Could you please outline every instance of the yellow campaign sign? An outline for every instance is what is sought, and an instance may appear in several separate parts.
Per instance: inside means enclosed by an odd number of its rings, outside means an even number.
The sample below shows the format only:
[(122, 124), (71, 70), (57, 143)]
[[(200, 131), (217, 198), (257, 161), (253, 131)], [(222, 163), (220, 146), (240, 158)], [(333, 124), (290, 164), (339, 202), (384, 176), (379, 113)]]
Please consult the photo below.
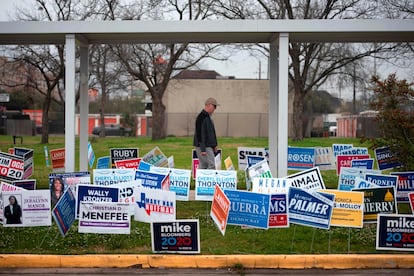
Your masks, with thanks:
[(323, 192), (334, 194), (335, 198), (333, 211), (331, 219), (331, 226), (349, 227), (358, 228), (363, 228), (363, 219), (364, 211), (363, 213), (364, 199), (364, 193), (355, 191), (329, 190), (323, 190)]

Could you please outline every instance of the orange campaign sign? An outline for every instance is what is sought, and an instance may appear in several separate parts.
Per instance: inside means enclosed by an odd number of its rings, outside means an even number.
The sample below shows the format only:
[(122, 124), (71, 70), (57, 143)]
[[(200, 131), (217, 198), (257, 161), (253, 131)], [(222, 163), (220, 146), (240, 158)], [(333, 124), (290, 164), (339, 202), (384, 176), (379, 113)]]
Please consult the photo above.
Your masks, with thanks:
[(230, 207), (230, 201), (223, 191), (218, 184), (217, 186), (216, 184), (211, 207), (210, 215), (224, 237), (225, 234)]
[(60, 149), (50, 150), (50, 155), (52, 167), (53, 171), (64, 171), (65, 167), (65, 149), (63, 148)]
[(363, 226), (364, 193), (356, 191), (345, 191), (326, 189), (328, 190), (320, 190), (326, 193), (334, 194), (335, 195), (333, 211), (331, 219), (331, 226), (347, 227), (358, 228), (362, 228)]

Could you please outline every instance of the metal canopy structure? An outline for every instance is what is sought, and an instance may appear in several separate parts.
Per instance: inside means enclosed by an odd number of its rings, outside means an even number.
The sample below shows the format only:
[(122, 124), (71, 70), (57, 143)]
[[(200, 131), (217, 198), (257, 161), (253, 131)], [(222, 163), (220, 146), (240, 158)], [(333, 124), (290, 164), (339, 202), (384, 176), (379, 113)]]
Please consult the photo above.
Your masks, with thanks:
[(65, 162), (65, 171), (70, 172), (75, 171), (75, 86), (76, 44), (80, 45), (80, 110), (79, 171), (88, 170), (87, 146), (88, 140), (87, 122), (88, 114), (88, 46), (94, 44), (123, 44), (172, 43), (269, 43), (270, 53), (269, 68), (269, 144), (270, 168), (275, 176), (282, 177), (287, 175), (288, 122), (288, 51), (290, 42), (345, 42), (349, 43), (390, 42), (414, 42), (414, 20), (409, 19), (393, 20), (389, 19), (367, 20), (350, 19), (346, 20), (234, 20), (202, 21), (69, 21), (49, 22), (41, 21), (19, 22), (0, 22), (0, 44), (6, 45), (29, 44), (65, 44), (66, 73), (65, 78), (65, 147), (66, 151)]

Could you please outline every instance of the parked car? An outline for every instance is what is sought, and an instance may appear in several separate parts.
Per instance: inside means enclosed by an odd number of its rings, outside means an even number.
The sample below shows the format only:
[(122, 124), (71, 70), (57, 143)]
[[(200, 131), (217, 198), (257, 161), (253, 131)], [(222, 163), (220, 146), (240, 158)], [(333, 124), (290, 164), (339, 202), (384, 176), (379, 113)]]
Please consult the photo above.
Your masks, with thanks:
[[(125, 127), (125, 128), (118, 125), (110, 124), (112, 125), (105, 125), (105, 136), (131, 136), (132, 132), (132, 129), (130, 128)], [(98, 127), (94, 127), (91, 134), (99, 136), (101, 132), (101, 126), (96, 126)]]

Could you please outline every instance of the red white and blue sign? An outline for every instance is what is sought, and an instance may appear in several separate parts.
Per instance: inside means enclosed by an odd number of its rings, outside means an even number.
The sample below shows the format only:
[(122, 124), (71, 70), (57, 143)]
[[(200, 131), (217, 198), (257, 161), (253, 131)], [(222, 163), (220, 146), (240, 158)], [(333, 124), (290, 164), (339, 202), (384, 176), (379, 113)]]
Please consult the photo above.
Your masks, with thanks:
[(393, 172), (389, 173), (392, 175), (396, 175), (398, 178), (397, 182), (396, 195), (397, 202), (399, 202), (404, 203), (402, 202), (408, 203), (409, 199), (408, 194), (414, 192), (414, 171), (409, 171), (407, 172)]
[(299, 147), (288, 147), (288, 169), (298, 170), (302, 170), (311, 168), (315, 166), (315, 148)]
[(379, 214), (377, 220), (376, 250), (386, 250), (409, 251), (414, 251), (414, 216), (410, 215), (384, 214)]

